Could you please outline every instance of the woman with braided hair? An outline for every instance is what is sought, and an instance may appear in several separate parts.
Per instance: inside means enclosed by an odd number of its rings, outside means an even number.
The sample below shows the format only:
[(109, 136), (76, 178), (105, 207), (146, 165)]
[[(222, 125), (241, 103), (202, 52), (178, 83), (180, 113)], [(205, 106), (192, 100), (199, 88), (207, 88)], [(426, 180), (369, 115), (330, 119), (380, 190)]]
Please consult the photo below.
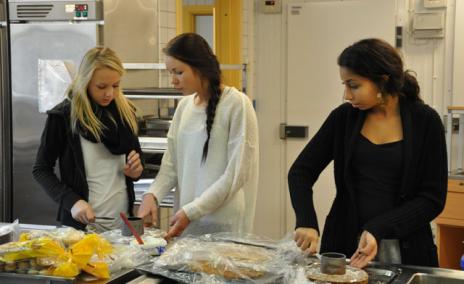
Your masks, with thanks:
[(247, 96), (236, 89), (221, 84), (221, 73), (218, 61), (205, 39), (195, 33), (184, 33), (172, 39), (164, 50), (167, 70), (172, 74), (172, 84), (185, 95), (177, 107), (168, 135), (168, 149), (163, 157), (161, 168), (155, 180), (144, 197), (138, 212), (139, 217), (151, 217), (150, 224), (156, 224), (157, 216), (157, 201), (162, 199), (171, 189), (176, 188), (175, 208), (177, 211), (171, 220), (171, 227), (168, 232), (168, 238), (188, 234), (196, 235), (223, 231), (245, 233), (250, 232), (254, 217), (258, 175), (258, 133), (256, 116), (251, 103)]

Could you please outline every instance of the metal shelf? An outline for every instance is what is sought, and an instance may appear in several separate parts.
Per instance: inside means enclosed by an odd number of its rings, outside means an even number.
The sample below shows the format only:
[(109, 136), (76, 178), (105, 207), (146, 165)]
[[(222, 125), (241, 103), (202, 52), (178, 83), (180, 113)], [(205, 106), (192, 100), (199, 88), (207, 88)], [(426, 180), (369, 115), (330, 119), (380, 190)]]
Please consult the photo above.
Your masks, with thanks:
[(183, 97), (182, 93), (175, 89), (171, 88), (144, 88), (140, 89), (127, 89), (123, 90), (123, 92), (127, 98), (132, 99), (174, 99), (179, 100)]
[(183, 97), (180, 97), (176, 95), (125, 95), (126, 98), (133, 99), (175, 99), (179, 100)]

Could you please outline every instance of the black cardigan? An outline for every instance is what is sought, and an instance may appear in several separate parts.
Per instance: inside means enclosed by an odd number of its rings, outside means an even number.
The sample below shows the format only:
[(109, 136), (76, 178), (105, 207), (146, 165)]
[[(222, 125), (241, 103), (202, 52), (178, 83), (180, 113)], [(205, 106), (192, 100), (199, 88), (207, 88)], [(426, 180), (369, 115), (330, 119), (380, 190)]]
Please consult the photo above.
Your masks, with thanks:
[[(70, 114), (71, 108), (70, 101), (66, 99), (51, 110), (47, 112), (48, 115), (45, 127), (42, 134), (41, 141), (37, 154), (36, 161), (33, 167), (33, 176), (35, 179), (52, 199), (59, 204), (57, 218), (62, 224), (74, 227), (83, 230), (85, 225), (73, 219), (70, 211), (72, 207), (78, 200), (82, 199), (88, 201), (89, 190), (86, 178), (85, 169), (81, 145), (79, 135), (72, 133), (70, 118)], [(129, 214), (133, 215), (133, 204), (135, 200), (135, 196), (133, 182), (134, 180), (126, 176), (126, 188), (128, 195), (128, 210)], [(55, 173), (54, 168), (57, 160), (59, 160), (60, 180)], [(140, 145), (137, 138), (133, 142), (136, 147), (136, 151), (141, 155)]]
[(400, 109), (403, 132), (404, 153), (403, 160), (403, 174), (396, 208), (372, 219), (362, 227), (358, 223), (350, 166), (353, 152), (366, 116), (366, 111), (359, 110), (346, 103), (333, 110), (320, 129), (301, 152), (289, 171), (288, 180), (291, 198), (297, 221), (296, 227), (310, 227), (319, 230), (312, 197), (312, 187), (325, 167), (333, 160), (336, 189), (336, 196), (326, 220), (321, 243), (321, 252), (328, 251), (342, 252), (350, 257), (356, 249), (359, 234), (364, 230), (370, 231), (379, 244), (381, 239), (399, 239), (403, 264), (437, 266), (438, 262), (437, 255), (429, 223), (443, 210), (447, 191), (447, 156), (444, 129), (439, 116), (431, 107), (419, 102), (410, 102), (400, 97)]

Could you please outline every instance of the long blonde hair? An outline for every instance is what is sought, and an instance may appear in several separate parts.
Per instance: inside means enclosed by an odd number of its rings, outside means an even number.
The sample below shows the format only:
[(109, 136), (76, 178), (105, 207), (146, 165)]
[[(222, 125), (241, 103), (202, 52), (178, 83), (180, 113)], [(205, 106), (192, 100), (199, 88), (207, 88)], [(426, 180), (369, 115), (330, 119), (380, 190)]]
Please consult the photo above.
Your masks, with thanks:
[[(68, 90), (68, 96), (71, 101), (71, 122), (73, 134), (77, 132), (77, 121), (84, 128), (88, 130), (100, 143), (101, 140), (102, 130), (104, 126), (94, 113), (92, 109), (91, 104), (87, 90), (94, 73), (97, 69), (104, 68), (108, 68), (117, 72), (122, 76), (125, 72), (120, 59), (112, 49), (105, 47), (96, 47), (89, 50), (83, 58), (76, 76)], [(117, 109), (123, 123), (127, 124), (135, 136), (138, 131), (138, 127), (135, 114), (135, 107), (130, 101), (126, 99), (120, 87), (119, 92), (114, 98)]]

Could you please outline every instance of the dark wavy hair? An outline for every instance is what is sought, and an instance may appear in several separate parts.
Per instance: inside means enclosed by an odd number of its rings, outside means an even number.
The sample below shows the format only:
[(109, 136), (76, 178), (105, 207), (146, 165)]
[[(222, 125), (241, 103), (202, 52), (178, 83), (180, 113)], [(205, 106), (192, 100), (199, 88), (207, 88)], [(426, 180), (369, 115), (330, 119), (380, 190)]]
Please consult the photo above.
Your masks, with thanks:
[(170, 40), (166, 47), (162, 50), (165, 54), (183, 62), (190, 66), (193, 70), (199, 74), (202, 79), (206, 79), (208, 83), (208, 89), (209, 97), (206, 109), (207, 118), (206, 123), (207, 139), (203, 148), (202, 162), (204, 162), (207, 158), (210, 135), (216, 112), (216, 108), (221, 95), (221, 91), (220, 87), (221, 83), (221, 74), (219, 62), (205, 39), (196, 33), (183, 33)]
[(345, 48), (338, 58), (337, 62), (340, 67), (344, 67), (355, 73), (372, 81), (378, 86), (383, 95), (398, 95), (403, 96), (409, 101), (423, 102), (420, 96), (420, 88), (416, 78), (412, 71), (408, 70), (404, 70), (402, 58), (396, 49), (388, 43), (380, 39), (372, 38), (361, 40)]

